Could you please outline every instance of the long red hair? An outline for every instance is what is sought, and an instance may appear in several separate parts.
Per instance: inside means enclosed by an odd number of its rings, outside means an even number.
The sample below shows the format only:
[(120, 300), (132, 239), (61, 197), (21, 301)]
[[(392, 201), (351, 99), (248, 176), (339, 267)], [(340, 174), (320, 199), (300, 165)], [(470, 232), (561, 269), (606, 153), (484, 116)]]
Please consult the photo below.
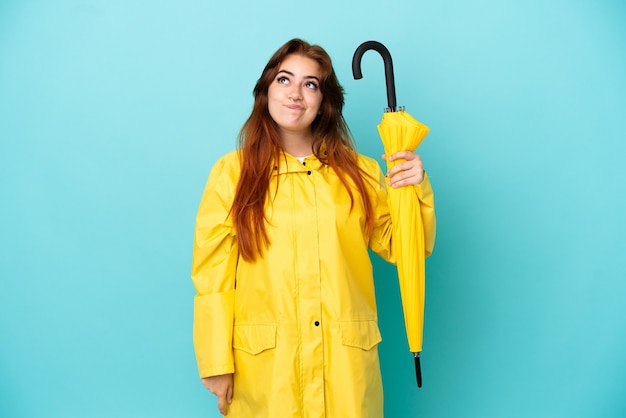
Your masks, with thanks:
[[(241, 172), (231, 210), (236, 231), (240, 254), (246, 261), (252, 261), (263, 254), (263, 250), (270, 245), (265, 223), (265, 209), (273, 168), (280, 157), (282, 149), (278, 127), (269, 114), (268, 105), (268, 88), (277, 75), (281, 63), (287, 56), (295, 54), (315, 60), (320, 66), (321, 74), (319, 87), (323, 97), (319, 114), (311, 125), (314, 138), (313, 152), (320, 161), (330, 166), (336, 173), (349, 194), (352, 206), (354, 205), (353, 186), (360, 194), (365, 209), (367, 233), (371, 232), (373, 225), (373, 207), (368, 194), (363, 176), (368, 176), (358, 166), (354, 143), (342, 113), (344, 102), (344, 92), (335, 74), (331, 59), (324, 49), (299, 39), (292, 39), (276, 51), (267, 64), (253, 91), (254, 103), (251, 114), (243, 126), (239, 135), (239, 148), (241, 164)], [(349, 184), (346, 176), (352, 180), (353, 185)]]

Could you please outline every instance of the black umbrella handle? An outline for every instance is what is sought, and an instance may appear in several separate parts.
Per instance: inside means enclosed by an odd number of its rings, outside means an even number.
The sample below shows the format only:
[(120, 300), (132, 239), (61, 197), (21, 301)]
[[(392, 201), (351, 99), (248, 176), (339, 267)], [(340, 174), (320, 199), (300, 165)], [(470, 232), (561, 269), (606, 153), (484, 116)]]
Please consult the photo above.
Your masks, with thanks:
[(354, 53), (352, 64), (353, 75), (355, 79), (362, 79), (361, 63), (362, 57), (367, 50), (374, 49), (382, 56), (384, 62), (386, 83), (387, 90), (388, 106), (391, 111), (396, 111), (396, 97), (394, 76), (392, 58), (387, 48), (382, 44), (376, 41), (367, 41), (360, 45)]

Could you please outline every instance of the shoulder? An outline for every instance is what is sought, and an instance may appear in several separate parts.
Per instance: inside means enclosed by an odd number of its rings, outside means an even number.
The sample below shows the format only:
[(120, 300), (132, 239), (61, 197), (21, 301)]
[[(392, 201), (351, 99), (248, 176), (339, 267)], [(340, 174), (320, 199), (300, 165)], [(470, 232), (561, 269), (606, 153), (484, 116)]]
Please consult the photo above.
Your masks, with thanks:
[(379, 164), (375, 159), (365, 155), (361, 154), (357, 154), (357, 160), (359, 167), (369, 174), (378, 178), (382, 171)]
[(216, 188), (222, 190), (229, 190), (234, 188), (238, 181), (240, 176), (241, 167), (238, 150), (234, 150), (225, 154), (218, 159), (211, 168), (207, 183), (207, 188)]
[(371, 186), (375, 190), (380, 190), (385, 188), (385, 177), (377, 160), (368, 156), (361, 154), (357, 154), (357, 162), (359, 167), (365, 175), (362, 177), (365, 182)]
[(233, 150), (223, 155), (216, 161), (211, 170), (212, 174), (214, 172), (224, 173), (225, 172), (239, 172), (241, 167), (240, 163), (239, 154), (238, 150)]

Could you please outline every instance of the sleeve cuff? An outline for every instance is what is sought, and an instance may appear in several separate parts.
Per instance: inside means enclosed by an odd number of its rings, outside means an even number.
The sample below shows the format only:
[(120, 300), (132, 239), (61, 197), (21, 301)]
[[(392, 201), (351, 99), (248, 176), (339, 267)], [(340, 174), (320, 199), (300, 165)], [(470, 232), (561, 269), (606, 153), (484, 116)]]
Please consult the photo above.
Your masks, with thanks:
[(201, 377), (205, 377), (222, 374), (232, 373), (234, 369), (232, 346), (234, 311), (234, 290), (201, 296), (196, 296), (194, 300), (194, 327), (193, 331), (194, 345), (199, 372)]

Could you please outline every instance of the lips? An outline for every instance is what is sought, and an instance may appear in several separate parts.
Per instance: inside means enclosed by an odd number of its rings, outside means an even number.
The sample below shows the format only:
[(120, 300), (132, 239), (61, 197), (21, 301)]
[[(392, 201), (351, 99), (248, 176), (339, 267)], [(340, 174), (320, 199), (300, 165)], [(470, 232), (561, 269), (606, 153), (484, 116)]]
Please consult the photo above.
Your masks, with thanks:
[(288, 104), (290, 105), (286, 105), (286, 107), (292, 110), (302, 110), (303, 108), (302, 106), (295, 104)]

